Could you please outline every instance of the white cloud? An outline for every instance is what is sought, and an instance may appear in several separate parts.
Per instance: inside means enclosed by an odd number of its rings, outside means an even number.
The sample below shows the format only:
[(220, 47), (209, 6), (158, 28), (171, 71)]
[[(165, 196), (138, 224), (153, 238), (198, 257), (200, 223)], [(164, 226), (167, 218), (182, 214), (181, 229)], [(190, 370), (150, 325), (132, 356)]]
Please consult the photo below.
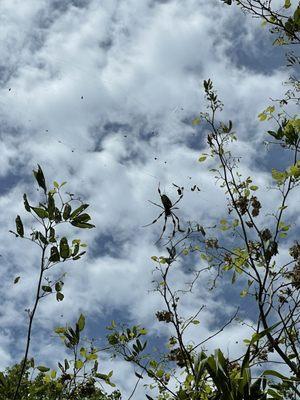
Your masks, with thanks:
[[(38, 273), (38, 257), (28, 243), (20, 244), (6, 233), (13, 226), (16, 213), (22, 215), (22, 193), (31, 191), (30, 198), (36, 197), (29, 178), (33, 166), (40, 162), (49, 180), (68, 181), (67, 189), (82, 196), (90, 205), (96, 230), (79, 233), (90, 246), (91, 255), (77, 265), (65, 264), (58, 271), (68, 271), (64, 292), (66, 297), (63, 303), (56, 303), (53, 298), (46, 299), (39, 308), (35, 329), (52, 327), (59, 323), (61, 313), (67, 321), (82, 312), (101, 318), (119, 310), (128, 318), (159, 329), (152, 315), (161, 305), (161, 299), (149, 292), (152, 278), (150, 257), (159, 252), (153, 244), (161, 232), (163, 220), (147, 228), (140, 227), (158, 217), (160, 209), (147, 203), (148, 199), (159, 203), (157, 188), (160, 181), (162, 190), (176, 200), (175, 183), (187, 189), (176, 213), (183, 219), (195, 219), (207, 224), (226, 213), (225, 202), (206, 165), (198, 165), (197, 159), (206, 142), (203, 130), (196, 133), (189, 122), (201, 110), (205, 109), (201, 87), (202, 79), (212, 78), (225, 106), (222, 119), (232, 119), (242, 141), (233, 149), (243, 155), (241, 169), (250, 175), (253, 171), (261, 187), (265, 204), (274, 204), (274, 195), (264, 190), (270, 179), (255, 164), (256, 156), (262, 153), (261, 136), (264, 127), (256, 122), (257, 114), (269, 103), (269, 97), (279, 98), (283, 90), (281, 83), (288, 75), (282, 68), (268, 73), (245, 66), (241, 67), (228, 56), (233, 44), (225, 33), (239, 22), (245, 31), (240, 39), (242, 45), (251, 47), (252, 55), (261, 56), (254, 40), (262, 33), (250, 18), (241, 18), (238, 12), (216, 3), (197, 0), (173, 1), (162, 3), (137, 0), (123, 2), (94, 0), (81, 7), (69, 4), (59, 9), (55, 2), (9, 0), (2, 2), (1, 44), (0, 49), (4, 67), (1, 107), (0, 177), (9, 180), (11, 173), (19, 173), (20, 181), (13, 189), (0, 197), (1, 217), (2, 288), (1, 323), (9, 329), (22, 326), (26, 316), (23, 311), (32, 296)], [(212, 311), (203, 313), (203, 328), (206, 335), (215, 330)], [(188, 314), (205, 298), (196, 295), (195, 302), (184, 300), (183, 313)], [(212, 344), (230, 346), (235, 355), (239, 350), (226, 341), (228, 333), (224, 333)], [(239, 340), (247, 335), (246, 329), (233, 327), (228, 331)], [(215, 311), (219, 306), (220, 300), (207, 300), (209, 310)], [(21, 282), (14, 288), (11, 282), (17, 273), (21, 275)], [(189, 190), (195, 183), (202, 189), (197, 195)], [(177, 274), (178, 283), (186, 277), (182, 271)], [(10, 354), (5, 352), (4, 361), (10, 363)], [(6, 330), (1, 337), (2, 344), (7, 336)], [(44, 352), (46, 358), (51, 359), (51, 352)], [(225, 312), (230, 315), (232, 310), (230, 306)]]

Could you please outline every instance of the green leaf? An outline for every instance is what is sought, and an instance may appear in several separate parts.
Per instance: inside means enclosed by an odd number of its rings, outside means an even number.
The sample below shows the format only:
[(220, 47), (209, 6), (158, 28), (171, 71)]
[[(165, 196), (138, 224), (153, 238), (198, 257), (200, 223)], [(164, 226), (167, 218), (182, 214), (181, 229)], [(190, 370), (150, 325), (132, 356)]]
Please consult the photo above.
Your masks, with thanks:
[(238, 219), (234, 219), (233, 224), (232, 222), (232, 227), (234, 227), (234, 228), (238, 226), (239, 224), (239, 220)]
[(88, 208), (89, 204), (83, 204), (81, 205), (71, 213), (70, 218), (72, 219), (76, 217), (83, 211), (87, 208)]
[(290, 167), (289, 171), (289, 175), (293, 176), (295, 178), (299, 178), (300, 176), (300, 164), (298, 161), (297, 164), (294, 165)]
[(55, 379), (57, 374), (58, 373), (54, 370), (52, 370), (50, 374), (50, 377), (53, 379)]
[(273, 396), (270, 398), (271, 397), (267, 397), (270, 399), (283, 400), (283, 396), (274, 390), (270, 388), (267, 390), (267, 394)]
[(48, 241), (47, 240), (41, 232), (38, 232), (38, 237), (39, 239), (43, 244), (47, 246), (48, 245)]
[(48, 196), (48, 209), (49, 219), (53, 219), (54, 217), (55, 207), (55, 203), (53, 195), (49, 193)]
[(69, 363), (67, 359), (64, 360), (65, 370), (68, 370), (70, 367)]
[(201, 120), (198, 116), (197, 118), (193, 119), (192, 122), (192, 126), (196, 126), (200, 124)]
[(40, 365), (40, 366), (35, 367), (39, 370), (39, 371), (44, 373), (49, 371), (50, 369), (50, 368), (43, 366)]
[(48, 212), (42, 208), (35, 207), (31, 207), (31, 209), (35, 212), (38, 217), (44, 219), (42, 218), (47, 218), (48, 216)]
[(71, 224), (76, 227), (84, 229), (90, 229), (95, 227), (95, 225), (83, 222), (84, 223), (81, 223), (77, 221), (71, 221)]
[(98, 355), (94, 353), (92, 353), (86, 356), (87, 360), (96, 360), (98, 357)]
[(198, 320), (192, 320), (192, 322), (191, 320), (192, 324), (196, 325), (200, 324), (200, 321)]
[(279, 323), (276, 323), (270, 327), (262, 331), (263, 332), (255, 333), (253, 336), (252, 334), (251, 343), (252, 344), (256, 342), (269, 333), (281, 323), (282, 322), (277, 322)]
[(46, 292), (51, 293), (52, 292), (52, 288), (51, 287), (47, 285), (43, 285), (42, 288), (43, 291)]
[(267, 119), (267, 115), (263, 112), (259, 114), (258, 117), (260, 121), (265, 121)]
[(38, 169), (37, 171), (33, 170), (33, 173), (38, 184), (44, 191), (45, 194), (47, 194), (47, 190), (44, 175), (42, 169), (38, 163)]
[(75, 368), (77, 369), (81, 369), (82, 368), (84, 364), (82, 360), (78, 359), (80, 360), (76, 360), (75, 363)]
[(258, 186), (254, 185), (251, 185), (250, 188), (250, 190), (254, 191), (258, 190)]
[(165, 372), (161, 369), (159, 369), (156, 373), (156, 377), (161, 378), (163, 377), (164, 373)]
[(74, 247), (74, 249), (72, 255), (73, 257), (77, 255), (79, 251), (80, 247), (80, 246), (77, 242)]
[(56, 299), (57, 301), (61, 301), (65, 298), (64, 297), (63, 293), (59, 292), (57, 292), (56, 295)]
[(64, 207), (63, 214), (63, 219), (66, 220), (70, 217), (71, 213), (71, 208), (70, 204), (66, 203)]
[(85, 251), (80, 253), (71, 259), (76, 260), (77, 260), (81, 258), (81, 256), (85, 254), (86, 252)]
[(30, 206), (27, 199), (27, 195), (25, 193), (23, 196), (24, 202), (24, 206), (26, 211), (30, 212), (31, 210)]
[(54, 181), (53, 184), (56, 189), (60, 188), (59, 187), (59, 185), (57, 181)]
[(285, 180), (286, 180), (288, 176), (287, 172), (284, 171), (284, 172), (279, 171), (273, 168), (272, 171), (272, 177), (277, 183), (279, 185), (283, 184)]
[(267, 370), (263, 371), (262, 375), (274, 376), (283, 380), (287, 380), (291, 379), (287, 377), (276, 371), (272, 370)]
[(85, 358), (86, 358), (87, 352), (86, 354), (86, 349), (83, 347), (81, 347), (80, 351), (80, 355)]
[(83, 223), (88, 222), (91, 218), (87, 213), (83, 213), (85, 214), (82, 214), (78, 216), (73, 219), (73, 222), (79, 223)]
[(62, 221), (62, 216), (60, 211), (56, 206), (55, 209), (55, 214), (54, 218), (56, 223), (57, 223)]
[(291, 0), (285, 0), (284, 8), (285, 7), (287, 9), (291, 7)]
[(63, 282), (59, 281), (55, 283), (55, 288), (56, 292), (60, 292), (62, 289), (63, 284), (61, 283)]
[(82, 331), (84, 329), (85, 325), (85, 317), (82, 313), (79, 318), (77, 323), (79, 328), (79, 331)]
[(62, 237), (64, 238), (61, 238), (59, 246), (60, 248), (60, 255), (64, 260), (68, 258), (69, 256), (69, 247), (68, 242), (66, 237)]
[(66, 328), (62, 327), (58, 327), (54, 329), (54, 332), (58, 334), (64, 334), (66, 330)]
[(24, 229), (22, 221), (19, 215), (18, 214), (15, 221), (16, 223), (16, 229), (19, 236), (23, 237), (24, 235)]
[(6, 382), (6, 380), (4, 375), (1, 371), (0, 373), (0, 384), (1, 386), (5, 386)]
[(199, 157), (198, 161), (200, 162), (204, 162), (207, 158), (207, 156), (203, 155)]
[(56, 262), (60, 261), (60, 257), (58, 249), (56, 246), (52, 246), (51, 248), (49, 260), (51, 262)]

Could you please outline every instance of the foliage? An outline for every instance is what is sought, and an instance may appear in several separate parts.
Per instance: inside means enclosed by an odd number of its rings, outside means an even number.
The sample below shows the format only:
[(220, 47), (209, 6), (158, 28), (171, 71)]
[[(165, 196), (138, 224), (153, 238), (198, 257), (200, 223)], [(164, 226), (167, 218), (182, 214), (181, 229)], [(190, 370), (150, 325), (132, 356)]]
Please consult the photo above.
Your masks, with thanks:
[[(52, 370), (50, 373), (52, 379), (45, 379), (47, 375), (43, 372), (39, 372), (39, 367), (34, 367), (34, 362), (32, 358), (26, 364), (21, 389), (20, 387), (19, 395), (21, 399), (36, 400), (61, 400), (70, 399), (93, 400), (116, 400), (120, 399), (120, 394), (117, 390), (109, 394), (105, 393), (101, 388), (97, 387), (93, 381), (89, 380), (82, 384), (71, 394), (66, 392), (66, 386), (62, 376), (58, 377)], [(0, 386), (0, 398), (3, 400), (11, 400), (14, 395), (16, 383), (19, 377), (23, 363), (21, 363), (6, 369), (2, 374), (2, 383)]]
[[(268, 144), (276, 144), (290, 153), (290, 161), (285, 170), (272, 169), (273, 189), (278, 191), (280, 199), (277, 209), (267, 219), (263, 214), (263, 207), (259, 197), (260, 189), (252, 177), (243, 177), (239, 170), (239, 157), (231, 154), (230, 144), (237, 141), (237, 134), (234, 130), (234, 123), (219, 121), (219, 114), (224, 107), (213, 87), (213, 82), (209, 79), (203, 82), (208, 111), (200, 113), (191, 123), (195, 128), (201, 123), (208, 132), (207, 139), (208, 150), (199, 157), (199, 163), (208, 162), (217, 181), (225, 192), (228, 204), (227, 215), (214, 227), (203, 227), (198, 222), (190, 223), (183, 234), (178, 230), (172, 233), (166, 245), (166, 255), (152, 256), (158, 276), (155, 289), (164, 301), (165, 309), (156, 313), (158, 321), (171, 325), (173, 334), (169, 337), (168, 352), (158, 359), (144, 352), (146, 346), (141, 342), (139, 346), (135, 337), (116, 327), (108, 339), (114, 338), (115, 351), (128, 361), (135, 364), (140, 370), (137, 375), (140, 380), (145, 375), (154, 380), (149, 389), (157, 389), (159, 399), (225, 400), (296, 399), (300, 397), (299, 383), (300, 379), (299, 288), (300, 245), (297, 241), (289, 245), (290, 258), (282, 262), (278, 257), (287, 245), (287, 239), (292, 233), (292, 223), (285, 217), (290, 193), (299, 187), (300, 179), (299, 147), (300, 143), (300, 116), (291, 116), (284, 107), (291, 101), (299, 102), (297, 79), (293, 96), (288, 93), (285, 99), (261, 112), (258, 117), (260, 121), (276, 122), (274, 129), (267, 132), (270, 138)], [(210, 290), (214, 289), (218, 280), (227, 280), (226, 275), (231, 274), (231, 285), (245, 284), (240, 294), (242, 298), (248, 298), (252, 307), (256, 309), (257, 319), (251, 326), (254, 335), (245, 340), (246, 350), (238, 359), (229, 359), (218, 348), (213, 356), (205, 353), (204, 344), (225, 329), (238, 316), (238, 311), (211, 336), (193, 345), (185, 339), (188, 328), (199, 323), (202, 307), (194, 315), (184, 319), (179, 312), (182, 295), (191, 292), (197, 280), (208, 270), (215, 275)], [(271, 1), (247, 1), (235, 1), (244, 10), (272, 25), (272, 32), (278, 35), (275, 44), (299, 44), (298, 7), (289, 15), (292, 5), (286, 1), (283, 6), (286, 13), (271, 8)], [(200, 270), (196, 271), (192, 283), (185, 289), (173, 289), (169, 275), (189, 253), (199, 253), (204, 265)], [(283, 375), (282, 367), (286, 367), (291, 372)], [(234, 240), (228, 240), (229, 233)], [(234, 1), (226, 1), (230, 6)], [(214, 234), (215, 228), (220, 231)], [(154, 397), (147, 395), (150, 400)]]
[[(39, 274), (36, 288), (36, 292), (32, 309), (27, 309), (28, 317), (28, 325), (26, 345), (24, 358), (18, 381), (13, 398), (15, 400), (19, 398), (19, 392), (23, 376), (26, 368), (33, 323), (36, 311), (40, 300), (54, 293), (57, 301), (62, 301), (64, 298), (62, 291), (64, 283), (63, 279), (65, 274), (57, 276), (53, 274), (53, 278), (44, 275), (52, 271), (57, 264), (70, 260), (75, 261), (80, 259), (86, 252), (82, 249), (87, 246), (78, 239), (73, 239), (71, 244), (67, 237), (58, 238), (57, 227), (62, 224), (69, 224), (77, 228), (85, 229), (95, 227), (90, 222), (90, 215), (84, 212), (89, 206), (78, 199), (75, 199), (73, 194), (69, 193), (67, 200), (64, 200), (60, 190), (66, 182), (59, 185), (55, 180), (53, 188), (48, 190), (42, 169), (38, 164), (38, 169), (33, 171), (34, 176), (40, 189), (42, 189), (42, 200), (35, 206), (30, 204), (26, 194), (23, 195), (24, 205), (25, 210), (31, 215), (37, 226), (32, 228), (29, 234), (25, 228), (21, 218), (18, 214), (15, 221), (16, 225), (16, 231), (11, 231), (17, 238), (26, 239), (32, 242), (39, 247), (40, 253), (40, 259)], [(14, 281), (16, 285), (19, 281), (20, 277), (16, 277)]]

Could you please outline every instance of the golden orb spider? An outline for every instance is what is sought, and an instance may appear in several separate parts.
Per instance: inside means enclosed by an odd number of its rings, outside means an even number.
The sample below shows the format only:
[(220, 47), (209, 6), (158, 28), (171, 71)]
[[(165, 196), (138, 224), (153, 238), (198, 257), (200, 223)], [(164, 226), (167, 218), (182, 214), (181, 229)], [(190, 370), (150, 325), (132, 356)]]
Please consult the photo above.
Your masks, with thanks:
[(166, 229), (167, 221), (167, 217), (171, 217), (173, 225), (173, 230), (171, 238), (175, 237), (176, 230), (180, 232), (185, 232), (181, 228), (179, 219), (175, 213), (171, 210), (178, 209), (178, 207), (173, 207), (181, 200), (183, 196), (183, 187), (181, 188), (173, 183), (173, 184), (177, 189), (179, 197), (173, 205), (170, 199), (167, 195), (161, 193), (160, 184), (158, 186), (158, 191), (162, 205), (156, 203), (149, 200), (148, 201), (152, 204), (162, 209), (164, 209), (155, 220), (148, 224), (143, 226), (144, 227), (150, 226), (155, 223), (164, 215), (164, 223), (162, 231), (160, 236), (157, 242), (161, 240)]

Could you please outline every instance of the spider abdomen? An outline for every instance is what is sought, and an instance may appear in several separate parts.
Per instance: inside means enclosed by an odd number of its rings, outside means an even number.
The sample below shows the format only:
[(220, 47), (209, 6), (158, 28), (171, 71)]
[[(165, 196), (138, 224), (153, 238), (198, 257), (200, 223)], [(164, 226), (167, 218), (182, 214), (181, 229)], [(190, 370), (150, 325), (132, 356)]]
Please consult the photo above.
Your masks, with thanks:
[(162, 196), (161, 194), (161, 199), (163, 206), (164, 206), (166, 215), (170, 215), (171, 213), (172, 203), (168, 196), (164, 194)]

